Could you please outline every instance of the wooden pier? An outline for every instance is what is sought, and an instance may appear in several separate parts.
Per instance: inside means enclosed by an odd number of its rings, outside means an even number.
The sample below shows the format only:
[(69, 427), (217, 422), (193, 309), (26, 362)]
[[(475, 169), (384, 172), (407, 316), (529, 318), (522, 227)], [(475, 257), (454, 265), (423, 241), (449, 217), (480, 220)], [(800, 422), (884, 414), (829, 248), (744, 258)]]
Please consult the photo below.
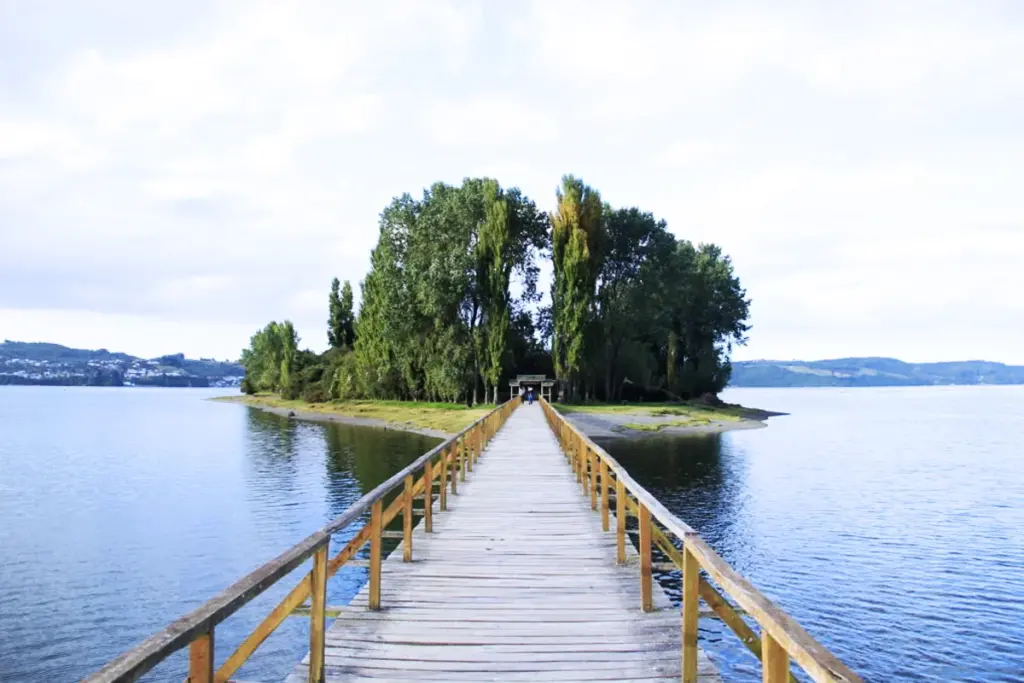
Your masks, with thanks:
[[(762, 663), (763, 682), (792, 682), (791, 665), (798, 665), (813, 681), (856, 682), (862, 680), (738, 574), (691, 529), (640, 487), (612, 457), (584, 436), (547, 403), (525, 407), (515, 398), (432, 450), (356, 502), (342, 516), (86, 679), (90, 683), (132, 682), (175, 651), (188, 647), (190, 683), (227, 683), (259, 645), (290, 615), (305, 613), (309, 620), (310, 652), (286, 683), (360, 681), (666, 681), (710, 683), (721, 679), (697, 642), (701, 600), (711, 615), (727, 624)], [(312, 566), (284, 599), (220, 666), (215, 665), (213, 644), (216, 626), (272, 584), (291, 574), (312, 557)], [(326, 605), (326, 581), (368, 544), (370, 549), (369, 581), (349, 606)], [(682, 571), (683, 606), (674, 608), (652, 577), (657, 562)], [(401, 545), (385, 559), (381, 547), (389, 521), (402, 518)], [(363, 527), (331, 558), (330, 535), (368, 518)]]
[[(538, 405), (520, 407), (489, 445), (457, 497), (448, 498), (449, 513), (434, 517), (432, 534), (424, 533), (422, 524), (413, 532), (413, 561), (405, 564), (401, 545), (383, 564), (381, 611), (369, 611), (369, 585), (335, 619), (326, 636), (326, 680), (330, 682), (380, 680), (521, 681), (680, 680), (680, 618), (660, 589), (655, 592), (657, 611), (642, 612), (636, 552), (626, 565), (617, 565), (616, 534), (602, 531), (601, 516), (593, 512)], [(305, 683), (308, 679), (308, 660), (288, 678), (288, 683)], [(719, 681), (706, 657), (701, 660), (701, 681)]]

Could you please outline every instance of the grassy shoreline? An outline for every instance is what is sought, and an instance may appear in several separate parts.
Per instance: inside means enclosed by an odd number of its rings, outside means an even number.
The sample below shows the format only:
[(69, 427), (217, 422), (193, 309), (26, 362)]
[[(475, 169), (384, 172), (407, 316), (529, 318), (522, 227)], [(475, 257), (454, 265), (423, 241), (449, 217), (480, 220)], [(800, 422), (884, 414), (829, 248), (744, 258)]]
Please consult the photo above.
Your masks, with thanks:
[(732, 404), (711, 405), (695, 401), (686, 403), (647, 403), (576, 405), (555, 404), (556, 408), (591, 436), (609, 437), (616, 436), (638, 436), (660, 433), (682, 434), (693, 433), (712, 433), (732, 430), (763, 427), (766, 418), (781, 414)]
[[(218, 397), (211, 400), (246, 405), (277, 414), (310, 420), (335, 422), (400, 430), (443, 438), (457, 433), (493, 409), (493, 404), (474, 407), (458, 404), (384, 400), (362, 400), (310, 403), (299, 400), (286, 400), (275, 394), (259, 394)], [(633, 437), (658, 434), (682, 434), (709, 433), (763, 427), (766, 419), (779, 413), (725, 404), (717, 406), (696, 402), (689, 403), (595, 404), (574, 405), (557, 403), (552, 404), (591, 437)]]
[(461, 404), (372, 400), (341, 401), (325, 403), (310, 403), (299, 400), (286, 400), (275, 394), (262, 393), (258, 394), (218, 397), (212, 400), (247, 405), (279, 414), (292, 415), (305, 419), (343, 422), (362, 425), (383, 427), (437, 436), (447, 436), (457, 433), (494, 408), (490, 404), (472, 408)]

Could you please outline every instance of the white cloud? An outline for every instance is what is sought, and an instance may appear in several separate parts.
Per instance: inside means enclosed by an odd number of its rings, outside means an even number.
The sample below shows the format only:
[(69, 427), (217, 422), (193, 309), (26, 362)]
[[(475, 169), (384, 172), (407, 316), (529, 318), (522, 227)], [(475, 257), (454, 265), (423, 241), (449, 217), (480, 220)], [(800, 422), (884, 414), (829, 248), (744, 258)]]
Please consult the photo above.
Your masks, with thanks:
[[(139, 11), (130, 3), (113, 3), (101, 14), (70, 6), (59, 17), (27, 3), (5, 15), (9, 52), (0, 73), (0, 324), (9, 338), (46, 333), (54, 341), (142, 352), (175, 341), (216, 351), (244, 346), (252, 329), (270, 319), (293, 318), (310, 344), (321, 345), (328, 282), (335, 275), (358, 282), (365, 272), (379, 212), (393, 195), (484, 173), (521, 187), (547, 209), (561, 173), (580, 174), (615, 205), (637, 205), (667, 219), (678, 236), (723, 244), (754, 300), (751, 344), (740, 357), (817, 357), (864, 353), (940, 358), (979, 356), (1022, 362), (1019, 292), (1024, 288), (1024, 202), (1018, 187), (1023, 172), (1024, 16), (1013, 6), (881, 2), (811, 6), (801, 3), (543, 2), (499, 8), (461, 0), (426, 4), (406, 0), (389, 4), (232, 2)], [(201, 330), (209, 333), (177, 336), (168, 329)]]

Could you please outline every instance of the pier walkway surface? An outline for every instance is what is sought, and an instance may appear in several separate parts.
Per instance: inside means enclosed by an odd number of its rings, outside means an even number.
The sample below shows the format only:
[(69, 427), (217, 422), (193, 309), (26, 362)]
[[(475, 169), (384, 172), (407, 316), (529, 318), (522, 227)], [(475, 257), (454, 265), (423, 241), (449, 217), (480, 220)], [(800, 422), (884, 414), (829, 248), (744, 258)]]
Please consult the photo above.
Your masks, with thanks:
[[(404, 562), (401, 545), (382, 564), (380, 611), (369, 611), (369, 584), (338, 615), (326, 633), (325, 674), (328, 682), (381, 680), (518, 681), (630, 681), (681, 680), (681, 615), (655, 583), (653, 612), (642, 612), (636, 552), (630, 552), (626, 565), (617, 565), (616, 531), (603, 531), (601, 517), (593, 511), (538, 404), (520, 406), (491, 440), (456, 495), (448, 498), (448, 513), (434, 515), (432, 534), (424, 533), (422, 523), (413, 531), (413, 562)], [(700, 652), (699, 681), (719, 681), (711, 662)], [(288, 683), (307, 682), (308, 658), (288, 679)]]

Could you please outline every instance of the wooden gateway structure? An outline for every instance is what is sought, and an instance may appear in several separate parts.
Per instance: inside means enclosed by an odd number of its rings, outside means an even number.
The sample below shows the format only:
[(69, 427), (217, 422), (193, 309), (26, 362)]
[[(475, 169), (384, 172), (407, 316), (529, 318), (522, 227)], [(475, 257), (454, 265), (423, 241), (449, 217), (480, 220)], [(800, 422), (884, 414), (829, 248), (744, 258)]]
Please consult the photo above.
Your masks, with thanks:
[[(849, 682), (862, 680), (734, 570), (699, 535), (638, 485), (612, 457), (580, 432), (545, 401), (527, 408), (517, 397), (427, 453), (356, 502), (343, 515), (86, 679), (90, 683), (134, 681), (177, 650), (187, 648), (190, 683), (230, 682), (246, 659), (291, 614), (309, 618), (309, 653), (288, 678), (288, 683), (358, 681), (719, 681), (719, 676), (698, 643), (698, 618), (721, 618), (762, 663), (763, 682), (794, 682), (791, 667), (798, 667), (814, 681)], [(224, 661), (214, 661), (214, 642), (218, 625), (267, 588), (298, 570), (302, 572), (292, 590)], [(350, 605), (328, 606), (326, 580), (369, 545), (368, 582)], [(682, 571), (682, 607), (673, 607), (652, 576), (658, 567)], [(399, 547), (385, 559), (381, 544), (389, 522), (402, 518)], [(343, 546), (332, 555), (331, 535), (354, 527)]]
[(548, 379), (546, 375), (517, 375), (516, 379), (509, 381), (510, 389), (513, 394), (513, 398), (522, 397), (528, 389), (533, 389), (537, 390), (537, 397), (551, 401), (552, 397), (552, 388), (556, 385), (556, 380)]

